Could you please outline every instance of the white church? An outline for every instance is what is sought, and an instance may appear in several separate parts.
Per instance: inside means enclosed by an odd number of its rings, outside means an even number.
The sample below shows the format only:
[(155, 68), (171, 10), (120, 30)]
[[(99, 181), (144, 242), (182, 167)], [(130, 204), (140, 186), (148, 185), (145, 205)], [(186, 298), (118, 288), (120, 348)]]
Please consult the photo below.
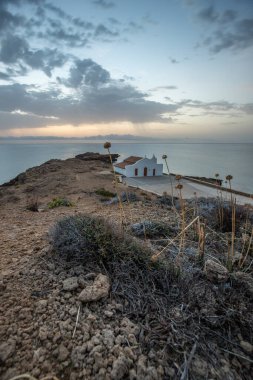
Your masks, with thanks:
[(123, 161), (119, 163), (114, 164), (115, 171), (120, 174), (126, 177), (135, 177), (158, 176), (162, 176), (163, 174), (163, 164), (157, 164), (157, 158), (153, 155), (154, 156), (150, 159), (146, 157), (144, 159), (143, 157), (131, 156), (127, 158)]

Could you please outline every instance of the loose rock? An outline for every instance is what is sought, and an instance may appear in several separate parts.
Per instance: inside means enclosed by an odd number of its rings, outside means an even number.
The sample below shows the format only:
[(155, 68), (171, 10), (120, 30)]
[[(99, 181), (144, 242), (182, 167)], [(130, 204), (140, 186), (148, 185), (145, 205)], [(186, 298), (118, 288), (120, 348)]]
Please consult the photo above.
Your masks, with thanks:
[(78, 286), (78, 278), (76, 277), (71, 277), (63, 281), (63, 290), (68, 291), (74, 290), (74, 289), (78, 288), (79, 284)]
[(1, 344), (0, 347), (0, 363), (4, 363), (15, 351), (16, 342), (14, 340), (10, 339), (8, 341)]
[(227, 281), (229, 274), (228, 270), (223, 266), (212, 260), (207, 260), (205, 264), (205, 272), (208, 279), (213, 282), (219, 282), (217, 283), (225, 282)]
[(108, 297), (110, 286), (109, 278), (103, 274), (99, 274), (95, 279), (93, 285), (88, 286), (84, 289), (82, 291), (79, 296), (79, 300), (83, 302), (87, 302), (96, 301), (102, 298)]

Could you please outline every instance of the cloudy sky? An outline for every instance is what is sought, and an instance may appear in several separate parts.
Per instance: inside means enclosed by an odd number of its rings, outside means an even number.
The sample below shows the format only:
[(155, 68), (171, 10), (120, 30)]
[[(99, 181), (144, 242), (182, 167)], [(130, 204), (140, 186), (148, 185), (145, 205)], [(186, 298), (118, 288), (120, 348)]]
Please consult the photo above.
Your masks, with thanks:
[(253, 142), (253, 0), (35, 0), (0, 0), (0, 136), (88, 136), (102, 134), (127, 134), (163, 138), (187, 138)]

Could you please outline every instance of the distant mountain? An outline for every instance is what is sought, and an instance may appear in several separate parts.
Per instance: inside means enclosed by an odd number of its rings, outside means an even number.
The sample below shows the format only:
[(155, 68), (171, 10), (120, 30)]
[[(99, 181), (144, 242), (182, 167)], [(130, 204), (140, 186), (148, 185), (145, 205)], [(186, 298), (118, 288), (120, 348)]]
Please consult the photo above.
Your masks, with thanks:
[(145, 137), (141, 136), (137, 136), (129, 134), (120, 135), (116, 134), (111, 134), (109, 135), (100, 135), (80, 137), (73, 137), (51, 136), (26, 136), (14, 137), (12, 136), (0, 137), (0, 141), (3, 140), (139, 140), (152, 141), (155, 139), (153, 138)]
[(250, 141), (237, 141), (222, 139), (214, 139), (192, 138), (186, 137), (182, 138), (156, 137), (149, 137), (136, 135), (126, 134), (109, 134), (107, 135), (100, 135), (80, 137), (73, 137), (51, 136), (26, 136), (14, 137), (12, 136), (0, 137), (0, 142), (9, 141), (71, 141), (97, 141), (101, 142), (112, 141), (150, 142), (159, 143), (193, 143), (199, 143), (201, 144), (206, 143), (210, 144), (211, 143), (253, 143)]

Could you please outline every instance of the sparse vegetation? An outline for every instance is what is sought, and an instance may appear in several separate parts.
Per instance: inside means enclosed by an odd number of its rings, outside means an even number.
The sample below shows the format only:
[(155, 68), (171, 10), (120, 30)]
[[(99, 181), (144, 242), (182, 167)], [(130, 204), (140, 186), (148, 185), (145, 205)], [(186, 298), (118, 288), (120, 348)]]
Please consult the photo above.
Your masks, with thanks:
[(103, 188), (99, 188), (101, 189), (97, 189), (95, 192), (96, 194), (106, 198), (111, 198), (116, 196), (116, 193), (112, 193), (112, 192), (105, 189)]
[(51, 209), (62, 206), (68, 207), (72, 207), (75, 205), (72, 202), (64, 198), (55, 198), (50, 202), (48, 204), (48, 208)]
[[(123, 231), (115, 199), (111, 200), (104, 194), (110, 189), (112, 176), (100, 178), (92, 188), (86, 179), (80, 183), (83, 164), (77, 167), (78, 180), (71, 183), (71, 190), (66, 188), (66, 194), (75, 194), (78, 202), (73, 214), (58, 221), (50, 233), (51, 247), (45, 240), (48, 225), (60, 215), (72, 214), (71, 210), (61, 209), (51, 213), (32, 214), (24, 211), (26, 204), (36, 204), (35, 193), (42, 202), (56, 194), (54, 184), (59, 182), (55, 174), (52, 188), (40, 186), (39, 178), (27, 181), (24, 188), (0, 191), (2, 206), (5, 210), (1, 228), (4, 238), (1, 242), (3, 248), (3, 257), (8, 268), (10, 262), (9, 251), (13, 252), (12, 266), (16, 271), (16, 276), (6, 273), (0, 283), (2, 308), (8, 317), (1, 332), (1, 340), (6, 348), (15, 350), (0, 370), (1, 375), (7, 371), (10, 378), (16, 373), (31, 372), (26, 378), (66, 378), (76, 379), (82, 377), (89, 379), (111, 377), (112, 371), (123, 357), (128, 366), (124, 377), (165, 379), (227, 379), (250, 379), (252, 371), (252, 341), (253, 249), (252, 208), (240, 206), (230, 200), (230, 193), (219, 203), (216, 198), (202, 198), (196, 195), (190, 200), (183, 199), (184, 194), (183, 181), (178, 177), (178, 188), (174, 192), (174, 208), (170, 196), (166, 193), (161, 197), (152, 196), (149, 202), (143, 201), (148, 194), (136, 200), (135, 194), (140, 194), (141, 190), (129, 192), (121, 185), (117, 184), (126, 217)], [(92, 286), (99, 275), (107, 277), (109, 294), (98, 301), (82, 301), (78, 296)], [(6, 197), (12, 195), (22, 195), (19, 205), (6, 204)], [(122, 330), (126, 318), (137, 331), (136, 335)], [(66, 199), (60, 197), (54, 199), (55, 205), (66, 205)], [(70, 279), (76, 287), (68, 291), (63, 285)], [(108, 200), (106, 206), (99, 204), (99, 196)], [(231, 238), (234, 230), (233, 256), (231, 249)], [(16, 324), (20, 333), (20, 341), (16, 339)], [(101, 362), (104, 367), (101, 372), (96, 364)], [(94, 188), (104, 192), (95, 196)], [(60, 354), (68, 355), (64, 362), (60, 358)], [(16, 211), (12, 217), (8, 214), (12, 208)], [(41, 184), (50, 182), (46, 176)], [(29, 254), (23, 263), (23, 254)], [(228, 253), (232, 259), (228, 266)], [(89, 214), (78, 214), (84, 210)], [(104, 219), (92, 215), (103, 215)]]
[(38, 200), (35, 199), (34, 201), (28, 202), (26, 208), (28, 211), (37, 212), (39, 211), (38, 208), (39, 207)]
[(130, 313), (138, 314), (144, 311), (156, 310), (165, 315), (170, 291), (170, 281), (175, 275), (169, 266), (162, 265), (159, 261), (153, 262), (151, 259), (151, 251), (144, 246), (125, 234), (120, 230), (116, 229), (107, 223), (103, 219), (82, 215), (78, 215), (65, 218), (59, 221), (51, 232), (51, 240), (53, 248), (58, 255), (69, 262), (73, 261), (82, 262), (87, 270), (105, 271), (110, 278), (112, 283), (112, 292), (116, 298), (123, 298), (128, 300), (128, 309)]

